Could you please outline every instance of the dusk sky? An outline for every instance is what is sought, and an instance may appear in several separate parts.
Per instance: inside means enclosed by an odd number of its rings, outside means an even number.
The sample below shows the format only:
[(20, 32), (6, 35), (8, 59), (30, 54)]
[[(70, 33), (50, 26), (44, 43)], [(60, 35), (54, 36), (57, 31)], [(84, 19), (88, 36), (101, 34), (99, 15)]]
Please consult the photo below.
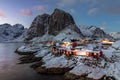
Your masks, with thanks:
[(77, 25), (86, 25), (90, 26), (93, 25), (98, 26), (104, 29), (108, 32), (120, 32), (120, 0), (0, 0), (0, 24), (7, 23), (14, 24), (19, 23), (24, 25), (24, 26), (28, 28), (33, 20), (36, 16), (44, 13), (48, 13), (51, 14), (55, 8), (57, 8), (65, 10), (65, 11), (70, 13), (73, 17)]

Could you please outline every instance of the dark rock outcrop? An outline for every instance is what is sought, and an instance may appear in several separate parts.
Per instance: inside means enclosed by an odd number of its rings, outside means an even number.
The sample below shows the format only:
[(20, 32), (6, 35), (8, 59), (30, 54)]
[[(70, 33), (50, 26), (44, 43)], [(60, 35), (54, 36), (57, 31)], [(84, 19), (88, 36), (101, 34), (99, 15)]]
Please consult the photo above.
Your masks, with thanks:
[(66, 27), (72, 24), (74, 25), (75, 23), (72, 16), (68, 13), (67, 13), (64, 11), (59, 9), (55, 9), (53, 13), (50, 17), (49, 22), (49, 32), (48, 30), (49, 34), (54, 35), (58, 34), (58, 33)]
[(69, 71), (70, 70), (72, 69), (68, 67), (64, 67), (62, 68), (59, 67), (55, 68), (57, 67), (53, 68), (55, 67), (50, 68), (46, 68), (46, 67), (41, 66), (35, 69), (38, 73), (45, 74), (63, 74)]
[(25, 39), (29, 40), (33, 38), (33, 37), (42, 36), (47, 32), (47, 28), (49, 27), (49, 23), (48, 25), (50, 15), (48, 14), (44, 14), (42, 15), (38, 15), (33, 21), (31, 25), (31, 26), (27, 32), (27, 36), (26, 34), (27, 38)]
[(37, 57), (36, 57), (33, 55), (27, 55), (25, 56), (24, 56), (20, 58), (19, 57), (20, 63), (18, 64), (30, 63), (37, 62), (41, 60), (41, 58)]
[(106, 76), (105, 74), (102, 78), (98, 79), (95, 79), (87, 77), (87, 74), (84, 74), (80, 76), (72, 73), (70, 73), (69, 72), (64, 75), (64, 80), (117, 80), (115, 78), (111, 76)]
[(21, 51), (17, 50), (19, 49), (18, 47), (15, 51), (15, 53), (18, 53), (20, 55), (32, 55), (37, 52), (37, 50), (33, 51)]
[[(39, 62), (37, 62), (31, 65), (30, 67), (34, 69), (38, 68), (39, 67), (42, 66), (45, 63), (41, 60)], [(41, 58), (42, 59), (42, 58)]]

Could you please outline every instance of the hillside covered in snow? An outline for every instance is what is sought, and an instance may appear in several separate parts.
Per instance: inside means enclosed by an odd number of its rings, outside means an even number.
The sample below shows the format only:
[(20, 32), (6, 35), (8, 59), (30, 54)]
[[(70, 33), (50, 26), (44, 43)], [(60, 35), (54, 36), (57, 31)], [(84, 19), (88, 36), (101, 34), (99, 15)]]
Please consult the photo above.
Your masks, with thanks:
[(82, 33), (84, 37), (96, 38), (100, 38), (105, 39), (103, 38), (113, 39), (113, 37), (100, 28), (95, 26), (89, 26), (81, 25), (79, 26), (78, 26)]

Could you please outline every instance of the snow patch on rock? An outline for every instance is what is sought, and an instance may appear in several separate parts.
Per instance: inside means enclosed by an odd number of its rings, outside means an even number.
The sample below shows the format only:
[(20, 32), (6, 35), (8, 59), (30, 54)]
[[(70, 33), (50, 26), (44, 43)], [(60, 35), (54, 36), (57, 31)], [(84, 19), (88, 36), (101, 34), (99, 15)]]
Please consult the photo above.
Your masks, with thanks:
[(71, 67), (69, 68), (73, 67), (74, 62), (71, 60), (69, 60), (65, 59), (65, 55), (63, 55), (59, 57), (55, 57), (46, 62), (45, 65), (41, 65), (44, 66), (47, 68), (57, 67), (55, 68), (59, 67), (57, 68), (62, 68)]

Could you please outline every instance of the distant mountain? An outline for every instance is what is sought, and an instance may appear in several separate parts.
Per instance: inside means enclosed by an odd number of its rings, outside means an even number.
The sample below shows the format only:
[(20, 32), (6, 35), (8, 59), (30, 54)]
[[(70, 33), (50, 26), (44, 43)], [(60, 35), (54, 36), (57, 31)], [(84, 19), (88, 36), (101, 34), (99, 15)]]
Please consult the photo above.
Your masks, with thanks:
[(12, 26), (11, 25), (6, 23), (7, 24), (4, 24), (0, 25), (0, 42), (3, 42), (13, 40), (19, 37), (23, 34), (25, 30), (23, 25), (19, 24), (16, 24)]
[(120, 40), (120, 32), (111, 32), (110, 35), (115, 38), (115, 39)]
[(35, 37), (42, 37), (46, 38), (44, 37), (45, 35), (48, 39), (49, 36), (54, 36), (54, 37), (60, 34), (61, 32), (62, 31), (67, 28), (72, 29), (72, 31), (77, 33), (79, 36), (77, 37), (81, 37), (83, 36), (79, 29), (75, 24), (73, 17), (68, 13), (64, 11), (59, 9), (55, 9), (53, 13), (51, 15), (47, 14), (38, 15), (33, 21), (30, 27), (25, 35), (25, 40), (29, 40), (34, 38)]
[(82, 26), (83, 25), (79, 26), (79, 28), (81, 31), (84, 37), (98, 38), (104, 38), (113, 39), (113, 37), (105, 32), (105, 31), (98, 27), (94, 26), (84, 26), (86, 25)]

